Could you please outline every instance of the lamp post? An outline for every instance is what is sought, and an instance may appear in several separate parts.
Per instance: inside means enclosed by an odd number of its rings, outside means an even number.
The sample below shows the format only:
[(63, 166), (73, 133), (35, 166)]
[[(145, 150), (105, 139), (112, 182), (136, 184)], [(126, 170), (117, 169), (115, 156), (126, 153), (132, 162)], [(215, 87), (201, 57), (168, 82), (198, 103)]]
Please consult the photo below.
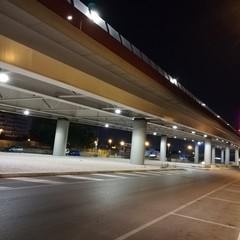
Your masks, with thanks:
[(191, 160), (192, 155), (192, 151), (193, 147), (190, 145), (188, 145), (187, 148), (189, 151), (189, 160)]
[(167, 143), (167, 154), (170, 155), (170, 148), (171, 144), (169, 143)]
[(109, 139), (108, 141), (109, 145), (108, 156), (112, 155), (111, 154), (112, 144), (112, 139)]
[(121, 154), (124, 159), (124, 154), (125, 148), (124, 147), (125, 143), (126, 142), (122, 141), (120, 143), (121, 149), (121, 153), (123, 154)]

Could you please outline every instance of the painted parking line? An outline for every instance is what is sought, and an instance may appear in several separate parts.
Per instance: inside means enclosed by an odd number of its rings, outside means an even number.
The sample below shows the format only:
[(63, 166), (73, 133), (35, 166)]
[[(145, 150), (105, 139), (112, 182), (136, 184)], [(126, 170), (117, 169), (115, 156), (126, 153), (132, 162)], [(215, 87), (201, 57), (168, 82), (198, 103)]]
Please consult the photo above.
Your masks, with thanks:
[(240, 190), (236, 190), (228, 189), (222, 189), (225, 191), (237, 193), (240, 193)]
[(220, 198), (212, 197), (207, 197), (207, 198), (215, 200), (227, 202), (232, 203), (240, 204), (240, 201), (234, 201)]
[[(142, 225), (120, 236), (115, 239), (116, 240), (122, 240), (126, 239), (139, 232), (155, 224), (171, 215), (172, 215), (185, 208), (195, 203), (200, 200), (205, 198), (218, 191), (221, 190), (226, 187), (231, 185), (231, 184), (239, 182), (239, 179), (237, 179), (220, 187), (197, 198), (196, 199), (189, 202), (169, 212)], [(240, 240), (239, 238), (238, 240)]]
[(174, 213), (170, 215), (173, 215), (178, 216), (189, 219), (198, 221), (206, 223), (215, 225), (223, 227), (235, 229), (240, 229), (237, 227), (233, 226), (219, 223), (207, 220), (197, 218), (185, 215)]
[(81, 176), (69, 175), (62, 175), (57, 177), (66, 178), (73, 179), (84, 180), (99, 181), (103, 181), (103, 179), (96, 178), (90, 177)]
[(48, 184), (52, 185), (63, 184), (63, 182), (49, 180), (41, 179), (32, 178), (22, 177), (18, 177), (14, 178), (7, 178), (7, 179), (20, 181), (25, 182), (40, 183)]

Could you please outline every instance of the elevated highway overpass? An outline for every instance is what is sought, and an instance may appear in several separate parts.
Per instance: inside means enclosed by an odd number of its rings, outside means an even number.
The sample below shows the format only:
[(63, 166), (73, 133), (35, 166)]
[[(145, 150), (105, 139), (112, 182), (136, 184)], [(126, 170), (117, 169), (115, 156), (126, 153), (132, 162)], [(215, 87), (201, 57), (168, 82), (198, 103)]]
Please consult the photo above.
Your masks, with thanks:
[[(0, 96), (0, 102), (1, 110), (18, 114), (22, 114), (25, 109), (29, 110), (32, 116), (65, 120), (98, 126), (104, 126), (107, 122), (111, 128), (133, 131), (134, 123), (133, 119), (146, 121), (146, 132), (151, 135), (154, 131), (159, 135), (171, 138), (185, 139), (197, 141), (210, 141), (212, 146), (229, 147), (236, 149), (236, 156), (239, 157), (240, 138), (238, 132), (188, 91), (150, 59), (115, 30), (101, 19), (98, 25), (89, 18), (90, 14), (89, 9), (79, 1), (61, 0), (56, 1), (52, 0), (1, 0), (0, 7), (1, 34), (0, 39), (0, 63), (1, 71), (8, 73), (10, 80), (6, 83), (1, 83)], [(116, 109), (121, 109), (121, 114), (114, 113)]]

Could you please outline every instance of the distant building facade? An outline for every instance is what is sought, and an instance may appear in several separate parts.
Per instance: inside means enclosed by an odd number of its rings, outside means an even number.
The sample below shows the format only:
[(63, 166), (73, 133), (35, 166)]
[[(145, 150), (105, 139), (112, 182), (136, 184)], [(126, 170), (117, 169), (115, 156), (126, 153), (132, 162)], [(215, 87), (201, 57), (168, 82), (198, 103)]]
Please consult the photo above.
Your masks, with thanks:
[(0, 112), (0, 139), (11, 140), (26, 140), (28, 137), (31, 126), (31, 118), (30, 118), (26, 116), (8, 113), (4, 112)]

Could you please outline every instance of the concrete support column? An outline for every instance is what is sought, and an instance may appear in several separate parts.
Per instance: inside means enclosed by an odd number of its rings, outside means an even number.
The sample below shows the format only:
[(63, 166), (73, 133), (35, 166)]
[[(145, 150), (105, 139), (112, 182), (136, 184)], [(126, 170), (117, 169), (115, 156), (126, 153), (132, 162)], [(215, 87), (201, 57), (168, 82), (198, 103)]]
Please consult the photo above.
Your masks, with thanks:
[(239, 149), (237, 148), (235, 148), (235, 165), (239, 166)]
[(224, 162), (224, 149), (222, 147), (221, 152), (221, 164), (225, 163)]
[(131, 150), (130, 161), (133, 165), (134, 164), (144, 165), (145, 153), (145, 142), (146, 138), (147, 122), (145, 119), (134, 119), (133, 125), (132, 140)]
[(212, 146), (212, 155), (211, 160), (212, 158), (212, 164), (215, 164), (215, 160), (216, 152), (215, 146)]
[(227, 145), (225, 151), (225, 165), (229, 165), (230, 159), (230, 147), (231, 146)]
[(206, 166), (212, 165), (211, 164), (211, 140), (210, 138), (206, 138), (205, 140), (204, 155), (204, 161)]
[(195, 146), (194, 157), (194, 161), (195, 163), (199, 163), (199, 145), (197, 142)]
[(166, 156), (167, 144), (167, 137), (164, 135), (161, 136), (160, 149), (160, 161), (165, 161), (167, 160)]
[(56, 129), (54, 143), (53, 151), (53, 155), (58, 156), (64, 156), (65, 154), (65, 152), (67, 141), (69, 126), (69, 121), (65, 119), (58, 119)]

